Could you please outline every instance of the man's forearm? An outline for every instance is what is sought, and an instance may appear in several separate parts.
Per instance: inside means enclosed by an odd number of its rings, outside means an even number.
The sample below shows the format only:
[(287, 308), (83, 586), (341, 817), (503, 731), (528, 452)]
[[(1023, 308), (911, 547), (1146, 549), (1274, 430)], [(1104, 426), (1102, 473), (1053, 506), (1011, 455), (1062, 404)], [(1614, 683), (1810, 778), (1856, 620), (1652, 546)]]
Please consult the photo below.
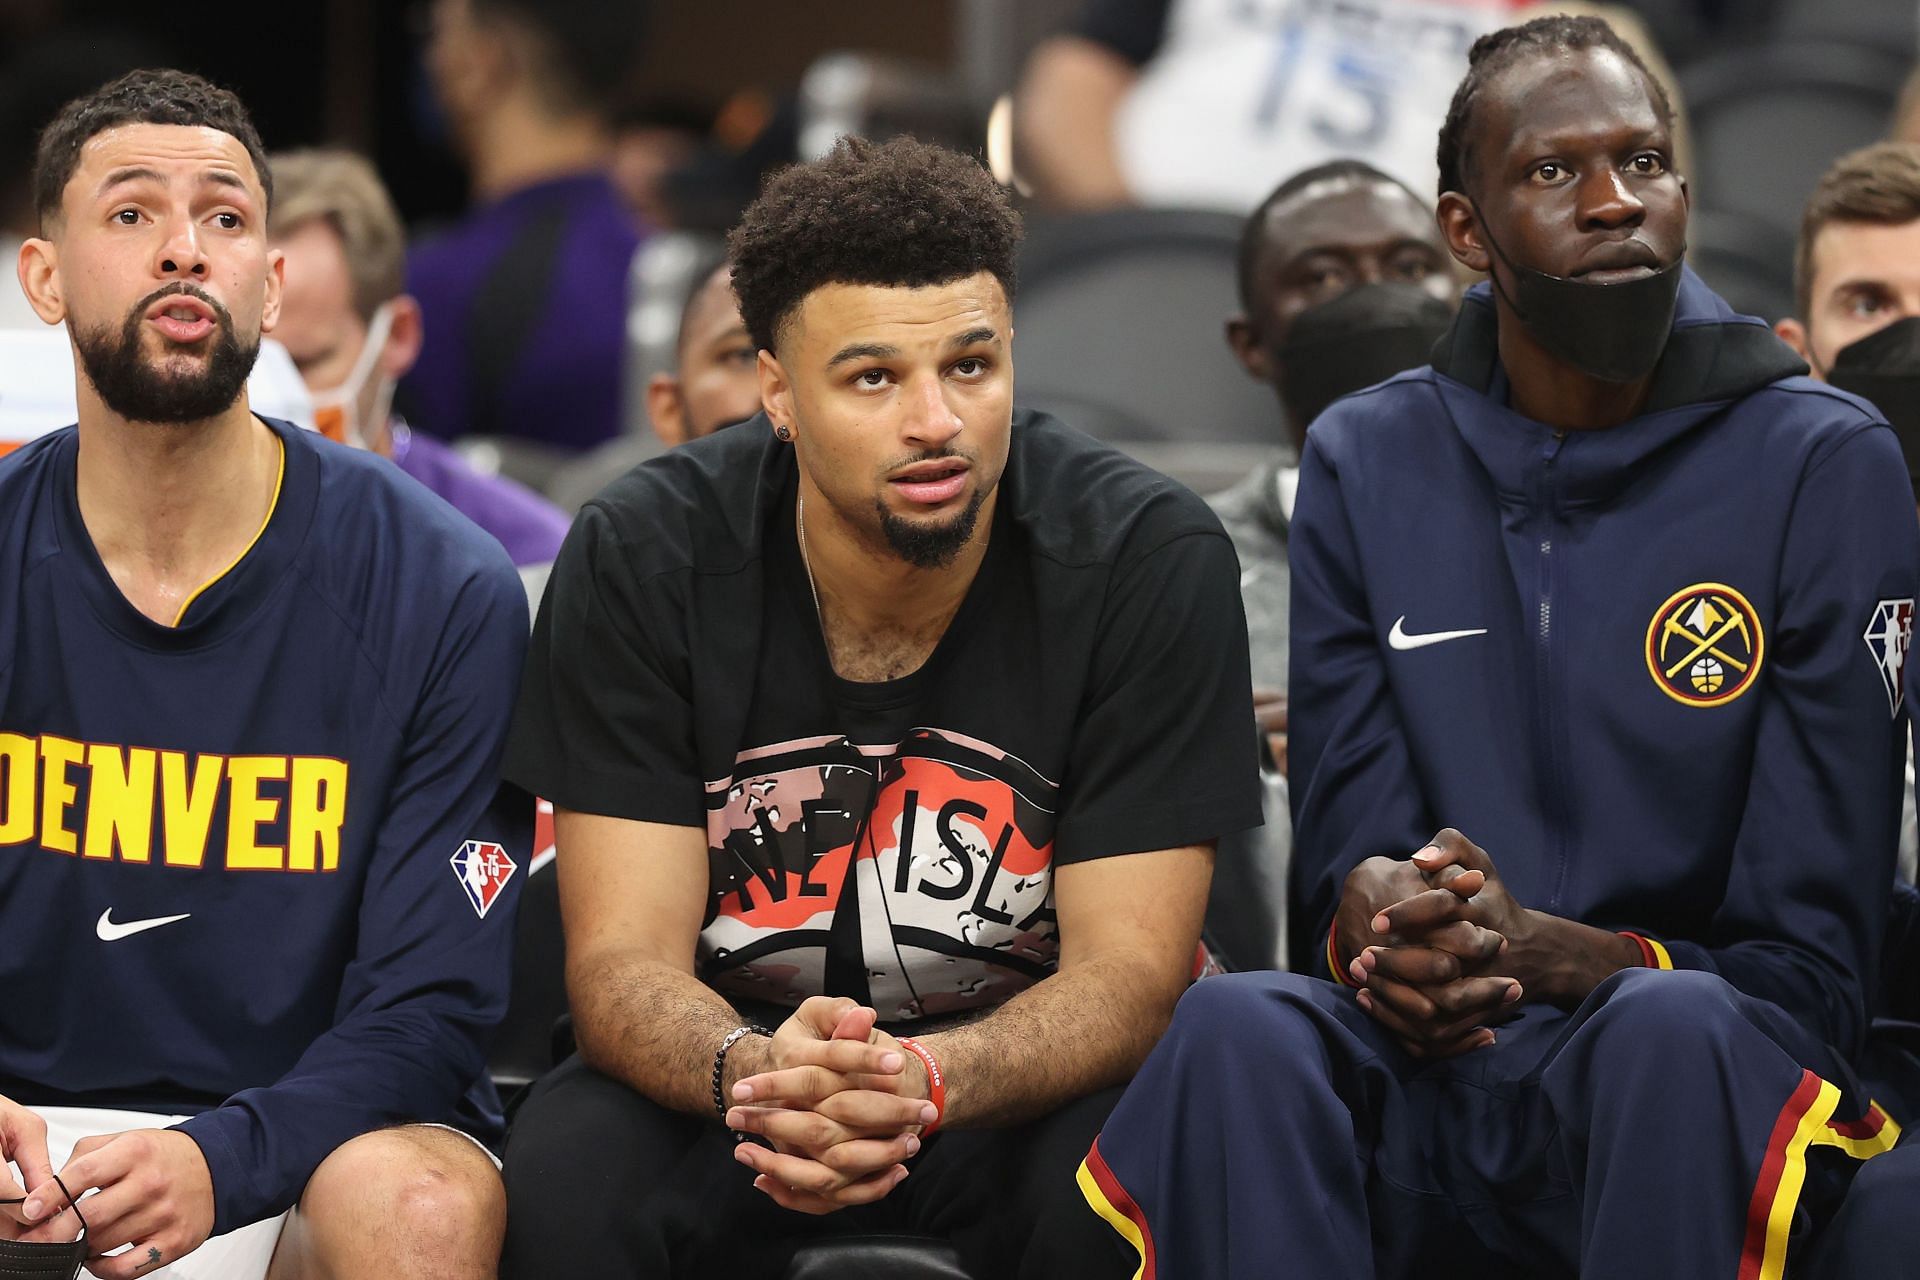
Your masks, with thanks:
[[(740, 1014), (724, 999), (688, 972), (639, 955), (618, 955), (570, 969), (568, 984), (578, 1045), (583, 1058), (598, 1071), (621, 1080), (659, 1104), (687, 1113), (715, 1116), (711, 1079), (713, 1056), (728, 1033), (743, 1023)], [(761, 1036), (743, 1037), (728, 1053), (723, 1090), (764, 1063), (768, 1041)]]
[(1043, 1115), (1076, 1098), (1129, 1080), (1165, 1029), (1185, 984), (1184, 975), (1157, 982), (1146, 972), (1147, 958), (1118, 953), (1097, 957), (1045, 979), (977, 1021), (918, 1039), (939, 1061), (946, 1079), (946, 1109), (941, 1124), (986, 1127), (1012, 1125)]
[(1037, 48), (1017, 97), (1015, 116), (1017, 165), (1044, 204), (1061, 209), (1098, 209), (1133, 203), (1114, 149), (1114, 116), (1139, 73), (1121, 57), (1097, 43), (1077, 37), (1056, 37)]

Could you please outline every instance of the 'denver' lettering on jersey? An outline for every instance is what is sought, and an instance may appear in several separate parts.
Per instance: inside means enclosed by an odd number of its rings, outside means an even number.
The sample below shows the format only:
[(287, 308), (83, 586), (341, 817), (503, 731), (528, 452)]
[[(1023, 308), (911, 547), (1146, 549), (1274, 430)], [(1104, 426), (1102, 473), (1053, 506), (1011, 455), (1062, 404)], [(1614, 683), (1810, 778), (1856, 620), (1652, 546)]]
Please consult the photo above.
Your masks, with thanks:
[(338, 869), (347, 802), (349, 766), (345, 760), (319, 756), (202, 754), (0, 732), (0, 847), (30, 845), (67, 856), (192, 869), (209, 866), (230, 871), (332, 872)]
[(1058, 788), (1018, 758), (982, 742), (938, 729), (915, 729), (896, 749), (859, 751), (840, 738), (809, 739), (743, 752), (732, 779), (708, 783), (709, 911), (699, 940), (703, 975), (718, 988), (747, 998), (789, 1004), (825, 988), (830, 964), (862, 975), (869, 999), (885, 1018), (938, 1014), (999, 1002), (1052, 972), (1059, 953), (1052, 890), (1052, 840)]

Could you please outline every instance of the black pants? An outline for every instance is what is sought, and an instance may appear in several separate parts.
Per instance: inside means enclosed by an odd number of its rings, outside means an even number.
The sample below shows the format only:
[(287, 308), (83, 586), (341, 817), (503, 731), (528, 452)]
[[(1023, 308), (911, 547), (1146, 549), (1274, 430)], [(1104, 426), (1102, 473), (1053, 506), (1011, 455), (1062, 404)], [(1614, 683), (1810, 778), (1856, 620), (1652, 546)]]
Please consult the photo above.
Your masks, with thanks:
[(908, 1164), (910, 1175), (879, 1203), (816, 1217), (783, 1209), (752, 1186), (753, 1172), (733, 1159), (733, 1137), (715, 1120), (670, 1111), (588, 1067), (576, 1055), (538, 1083), (515, 1118), (504, 1153), (509, 1215), (502, 1280), (570, 1280), (574, 1277), (643, 1280), (723, 1276), (733, 1280), (780, 1280), (797, 1245), (829, 1235), (907, 1232), (946, 1238), (975, 1277), (1070, 1277), (1084, 1273), (1089, 1251), (1111, 1256), (1113, 1233), (1088, 1207), (1077, 1186), (1075, 1173), (1121, 1090), (1092, 1094), (1022, 1128), (937, 1132)]

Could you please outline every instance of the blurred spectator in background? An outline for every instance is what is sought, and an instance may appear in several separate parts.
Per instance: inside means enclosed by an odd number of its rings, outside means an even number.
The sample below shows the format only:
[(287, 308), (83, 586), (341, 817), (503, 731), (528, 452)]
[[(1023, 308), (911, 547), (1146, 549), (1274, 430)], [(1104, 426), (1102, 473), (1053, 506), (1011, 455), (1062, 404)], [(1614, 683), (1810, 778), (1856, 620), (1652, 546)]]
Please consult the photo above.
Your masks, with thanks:
[(690, 102), (672, 99), (638, 101), (624, 106), (615, 116), (610, 177), (629, 210), (647, 226), (661, 228), (677, 225), (666, 190), (670, 177), (693, 161), (709, 140), (715, 113)]
[(1342, 4), (1230, 3), (1225, 0), (1091, 0), (1075, 26), (1035, 49), (1020, 91), (1015, 123), (1022, 173), (1043, 200), (1064, 207), (1090, 208), (1132, 203), (1215, 206), (1238, 213), (1250, 209), (1283, 173), (1340, 156), (1362, 157), (1421, 190), (1431, 190), (1435, 176), (1433, 138), (1476, 35), (1500, 25), (1520, 6), (1517, 0), (1350, 0)]
[(741, 317), (730, 281), (731, 266), (723, 261), (695, 277), (700, 281), (685, 305), (676, 350), (676, 371), (654, 374), (647, 389), (649, 418), (656, 434), (665, 445), (673, 447), (751, 417), (761, 411), (756, 348)]
[(613, 151), (612, 106), (638, 60), (643, 43), (645, 6), (636, 0), (435, 0), (427, 64), (471, 174), (478, 206), (459, 226), (415, 248), (408, 261), (407, 288), (419, 301), (428, 326), (418, 362), (402, 387), (402, 400), (415, 417), (449, 438), (470, 434), (515, 436), (575, 452), (615, 436), (620, 431), (628, 271), (641, 235), (608, 176)]
[(1778, 321), (1776, 332), (1806, 358), (1816, 376), (1875, 402), (1899, 435), (1911, 474), (1920, 479), (1920, 143), (1885, 142), (1855, 151), (1837, 161), (1814, 190), (1804, 214), (1795, 265), (1796, 316)]
[(273, 244), (285, 254), (285, 285), (278, 337), (285, 343), (315, 399), (317, 425), (325, 435), (385, 455), (503, 544), (516, 566), (542, 583), (568, 528), (561, 510), (511, 480), (479, 474), (446, 445), (411, 428), (391, 407), (396, 383), (412, 367), (423, 345), (421, 305), (403, 291), (405, 236), (394, 206), (369, 162), (347, 151), (310, 150), (278, 155), (271, 161), (276, 185), (270, 228)]
[[(1343, 0), (1339, 3), (1294, 4), (1273, 0), (1090, 0), (1071, 30), (1043, 43), (1031, 57), (1018, 96), (1015, 118), (1020, 172), (1044, 203), (1083, 210), (1129, 204), (1219, 207), (1236, 213), (1252, 208), (1280, 175), (1341, 156), (1363, 158), (1418, 191), (1432, 191), (1437, 177), (1433, 141), (1475, 36), (1544, 13), (1591, 14), (1605, 18), (1642, 58), (1678, 109), (1680, 100), (1675, 79), (1645, 22), (1621, 5), (1520, 0)], [(1690, 153), (1684, 110), (1675, 111), (1675, 161), (1685, 173)]]
[(1460, 288), (1430, 207), (1407, 186), (1364, 161), (1335, 160), (1298, 173), (1270, 193), (1248, 220), (1241, 240), (1238, 274), (1241, 311), (1226, 322), (1227, 342), (1250, 376), (1274, 386), (1292, 446), (1242, 482), (1210, 499), (1237, 548), (1250, 641), (1256, 708), (1278, 765), (1284, 768), (1288, 650), (1288, 531), (1308, 425), (1334, 399), (1428, 362), (1430, 352), (1451, 321)]

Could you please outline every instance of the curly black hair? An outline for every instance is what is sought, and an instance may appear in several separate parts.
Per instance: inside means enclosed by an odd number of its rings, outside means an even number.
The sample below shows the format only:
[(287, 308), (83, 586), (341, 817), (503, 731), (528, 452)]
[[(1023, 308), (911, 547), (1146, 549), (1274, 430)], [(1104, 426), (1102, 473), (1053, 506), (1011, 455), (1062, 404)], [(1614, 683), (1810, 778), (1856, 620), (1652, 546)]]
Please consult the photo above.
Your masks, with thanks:
[(1454, 93), (1438, 139), (1439, 194), (1465, 191), (1465, 172), (1470, 162), (1468, 136), (1478, 95), (1501, 72), (1530, 57), (1600, 48), (1609, 50), (1639, 70), (1659, 118), (1671, 129), (1674, 114), (1666, 90), (1632, 47), (1600, 17), (1558, 15), (1537, 18), (1523, 24), (1490, 32), (1478, 38), (1469, 52), (1469, 70)]
[(747, 329), (757, 346), (773, 350), (779, 332), (811, 292), (830, 283), (911, 287), (950, 283), (981, 272), (991, 273), (1013, 299), (1021, 221), (1006, 191), (971, 157), (906, 137), (879, 142), (843, 136), (828, 155), (815, 162), (791, 166), (773, 175), (730, 235), (731, 279)]
[(36, 212), (43, 228), (59, 220), (64, 189), (76, 169), (84, 143), (102, 132), (133, 123), (209, 127), (236, 138), (248, 152), (270, 207), (273, 185), (266, 152), (249, 114), (236, 95), (192, 73), (167, 69), (134, 70), (65, 105), (40, 134), (36, 155), (33, 184)]

